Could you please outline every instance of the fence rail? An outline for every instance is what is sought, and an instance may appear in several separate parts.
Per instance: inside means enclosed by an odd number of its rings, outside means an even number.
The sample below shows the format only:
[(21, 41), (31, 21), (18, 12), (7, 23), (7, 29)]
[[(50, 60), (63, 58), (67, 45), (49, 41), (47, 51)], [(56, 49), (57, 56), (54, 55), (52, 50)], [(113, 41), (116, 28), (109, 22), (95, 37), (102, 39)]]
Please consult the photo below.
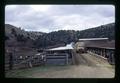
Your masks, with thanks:
[[(12, 57), (11, 61), (8, 57), (8, 60), (6, 60), (7, 62), (5, 64), (5, 71), (11, 70), (10, 69), (10, 63), (12, 68), (13, 69), (17, 69), (30, 67), (38, 65), (44, 64), (44, 56), (43, 58), (44, 54), (45, 53), (41, 53), (41, 54), (28, 57), (27, 59), (22, 59), (14, 57)], [(12, 54), (11, 56), (13, 56)], [(9, 57), (10, 57), (10, 56), (9, 55)]]
[[(68, 54), (66, 53), (52, 54), (43, 53), (39, 53), (41, 54), (37, 54), (33, 56), (31, 56), (26, 59), (21, 59), (17, 57), (12, 58), (12, 60), (8, 60), (8, 63), (5, 64), (5, 70), (7, 71), (12, 69), (16, 69), (27, 68), (35, 66), (45, 65), (49, 64), (53, 64), (54, 66), (54, 64), (58, 65), (62, 65), (69, 64), (70, 60), (69, 61)], [(10, 69), (10, 63), (12, 66), (12, 68)]]
[(115, 64), (115, 57), (114, 59), (115, 52), (115, 48), (109, 48), (95, 47), (88, 47), (86, 48), (88, 52), (91, 52), (103, 57), (107, 59), (110, 64)]

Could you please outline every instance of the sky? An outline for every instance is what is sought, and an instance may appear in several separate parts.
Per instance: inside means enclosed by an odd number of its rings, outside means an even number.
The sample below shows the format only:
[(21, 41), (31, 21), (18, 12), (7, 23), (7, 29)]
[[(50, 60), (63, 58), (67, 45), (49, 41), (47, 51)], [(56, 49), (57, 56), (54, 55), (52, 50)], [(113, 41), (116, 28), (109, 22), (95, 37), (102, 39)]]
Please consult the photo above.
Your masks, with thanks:
[(23, 29), (27, 31), (35, 31), (46, 32), (46, 33), (54, 31), (63, 30), (84, 30), (86, 29), (95, 27), (100, 26), (106, 24), (115, 22), (115, 9), (114, 5), (7, 5), (5, 8), (5, 24), (11, 24), (17, 27), (21, 27)]

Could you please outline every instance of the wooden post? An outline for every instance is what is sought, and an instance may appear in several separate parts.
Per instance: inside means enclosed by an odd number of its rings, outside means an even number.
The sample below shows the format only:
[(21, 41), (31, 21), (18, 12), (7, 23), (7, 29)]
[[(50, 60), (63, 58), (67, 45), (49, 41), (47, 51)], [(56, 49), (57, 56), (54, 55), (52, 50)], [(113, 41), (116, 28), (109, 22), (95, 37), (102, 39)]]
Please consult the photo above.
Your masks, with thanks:
[(98, 55), (100, 55), (99, 52), (99, 47), (98, 50)]
[(68, 54), (66, 54), (66, 63), (68, 66)]
[(28, 65), (31, 69), (32, 65), (31, 61), (33, 59), (35, 58), (29, 57), (32, 59), (29, 61), (28, 60)]
[(114, 58), (114, 54), (112, 52), (111, 58), (112, 56), (112, 64), (116, 63), (115, 62)]
[(74, 57), (75, 53), (76, 55), (75, 50), (70, 51), (72, 52), (72, 62), (73, 66), (75, 64)]
[(96, 54), (96, 49), (94, 49), (94, 53)]
[(96, 49), (96, 55), (97, 53), (97, 47)]
[(109, 63), (110, 63), (110, 60), (111, 52), (109, 51), (110, 52), (107, 58)]
[(9, 53), (9, 69), (12, 70), (13, 68), (13, 54), (11, 53)]
[(114, 64), (114, 56), (113, 58), (114, 55), (112, 51), (111, 52), (109, 56), (109, 60), (108, 58), (110, 64)]
[(31, 61), (28, 62), (28, 63), (28, 64), (31, 69), (32, 65)]
[(96, 49), (94, 49), (95, 51), (95, 55), (96, 53)]
[(103, 53), (102, 49), (101, 48), (101, 57)]
[(103, 51), (103, 57), (105, 57), (106, 53), (104, 48)]

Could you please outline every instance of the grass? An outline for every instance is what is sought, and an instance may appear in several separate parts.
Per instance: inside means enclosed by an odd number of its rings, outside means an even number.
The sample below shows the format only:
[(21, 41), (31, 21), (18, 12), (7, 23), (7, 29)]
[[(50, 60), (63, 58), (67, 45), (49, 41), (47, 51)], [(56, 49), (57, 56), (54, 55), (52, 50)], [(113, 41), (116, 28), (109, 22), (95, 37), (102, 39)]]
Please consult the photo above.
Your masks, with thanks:
[(14, 70), (9, 71), (5, 74), (6, 78), (21, 78), (30, 77), (33, 75), (31, 74), (37, 73), (41, 73), (53, 71), (56, 71), (68, 69), (70, 66), (39, 66), (41, 67), (36, 67), (24, 69)]

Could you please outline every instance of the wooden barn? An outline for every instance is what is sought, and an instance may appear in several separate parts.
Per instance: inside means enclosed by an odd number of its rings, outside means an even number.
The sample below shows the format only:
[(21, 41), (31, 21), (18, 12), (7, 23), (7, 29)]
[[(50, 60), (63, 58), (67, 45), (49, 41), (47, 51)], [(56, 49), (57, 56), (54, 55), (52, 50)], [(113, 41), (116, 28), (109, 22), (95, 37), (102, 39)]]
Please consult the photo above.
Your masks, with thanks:
[(104, 58), (107, 59), (110, 64), (115, 64), (114, 54), (115, 50), (115, 41), (114, 40), (110, 41), (109, 40), (108, 38), (86, 38), (84, 39), (79, 39), (79, 40), (75, 45), (75, 47), (76, 51), (81, 52), (81, 50), (84, 50), (86, 52), (90, 52), (91, 54), (91, 52), (96, 54), (99, 55), (99, 56)]
[(93, 46), (95, 46), (97, 44), (98, 45), (103, 43), (107, 43), (108, 42), (108, 38), (85, 38), (83, 39), (79, 39), (77, 43), (76, 41), (75, 47), (73, 48), (75, 48), (77, 52), (85, 52), (86, 51), (86, 47)]

